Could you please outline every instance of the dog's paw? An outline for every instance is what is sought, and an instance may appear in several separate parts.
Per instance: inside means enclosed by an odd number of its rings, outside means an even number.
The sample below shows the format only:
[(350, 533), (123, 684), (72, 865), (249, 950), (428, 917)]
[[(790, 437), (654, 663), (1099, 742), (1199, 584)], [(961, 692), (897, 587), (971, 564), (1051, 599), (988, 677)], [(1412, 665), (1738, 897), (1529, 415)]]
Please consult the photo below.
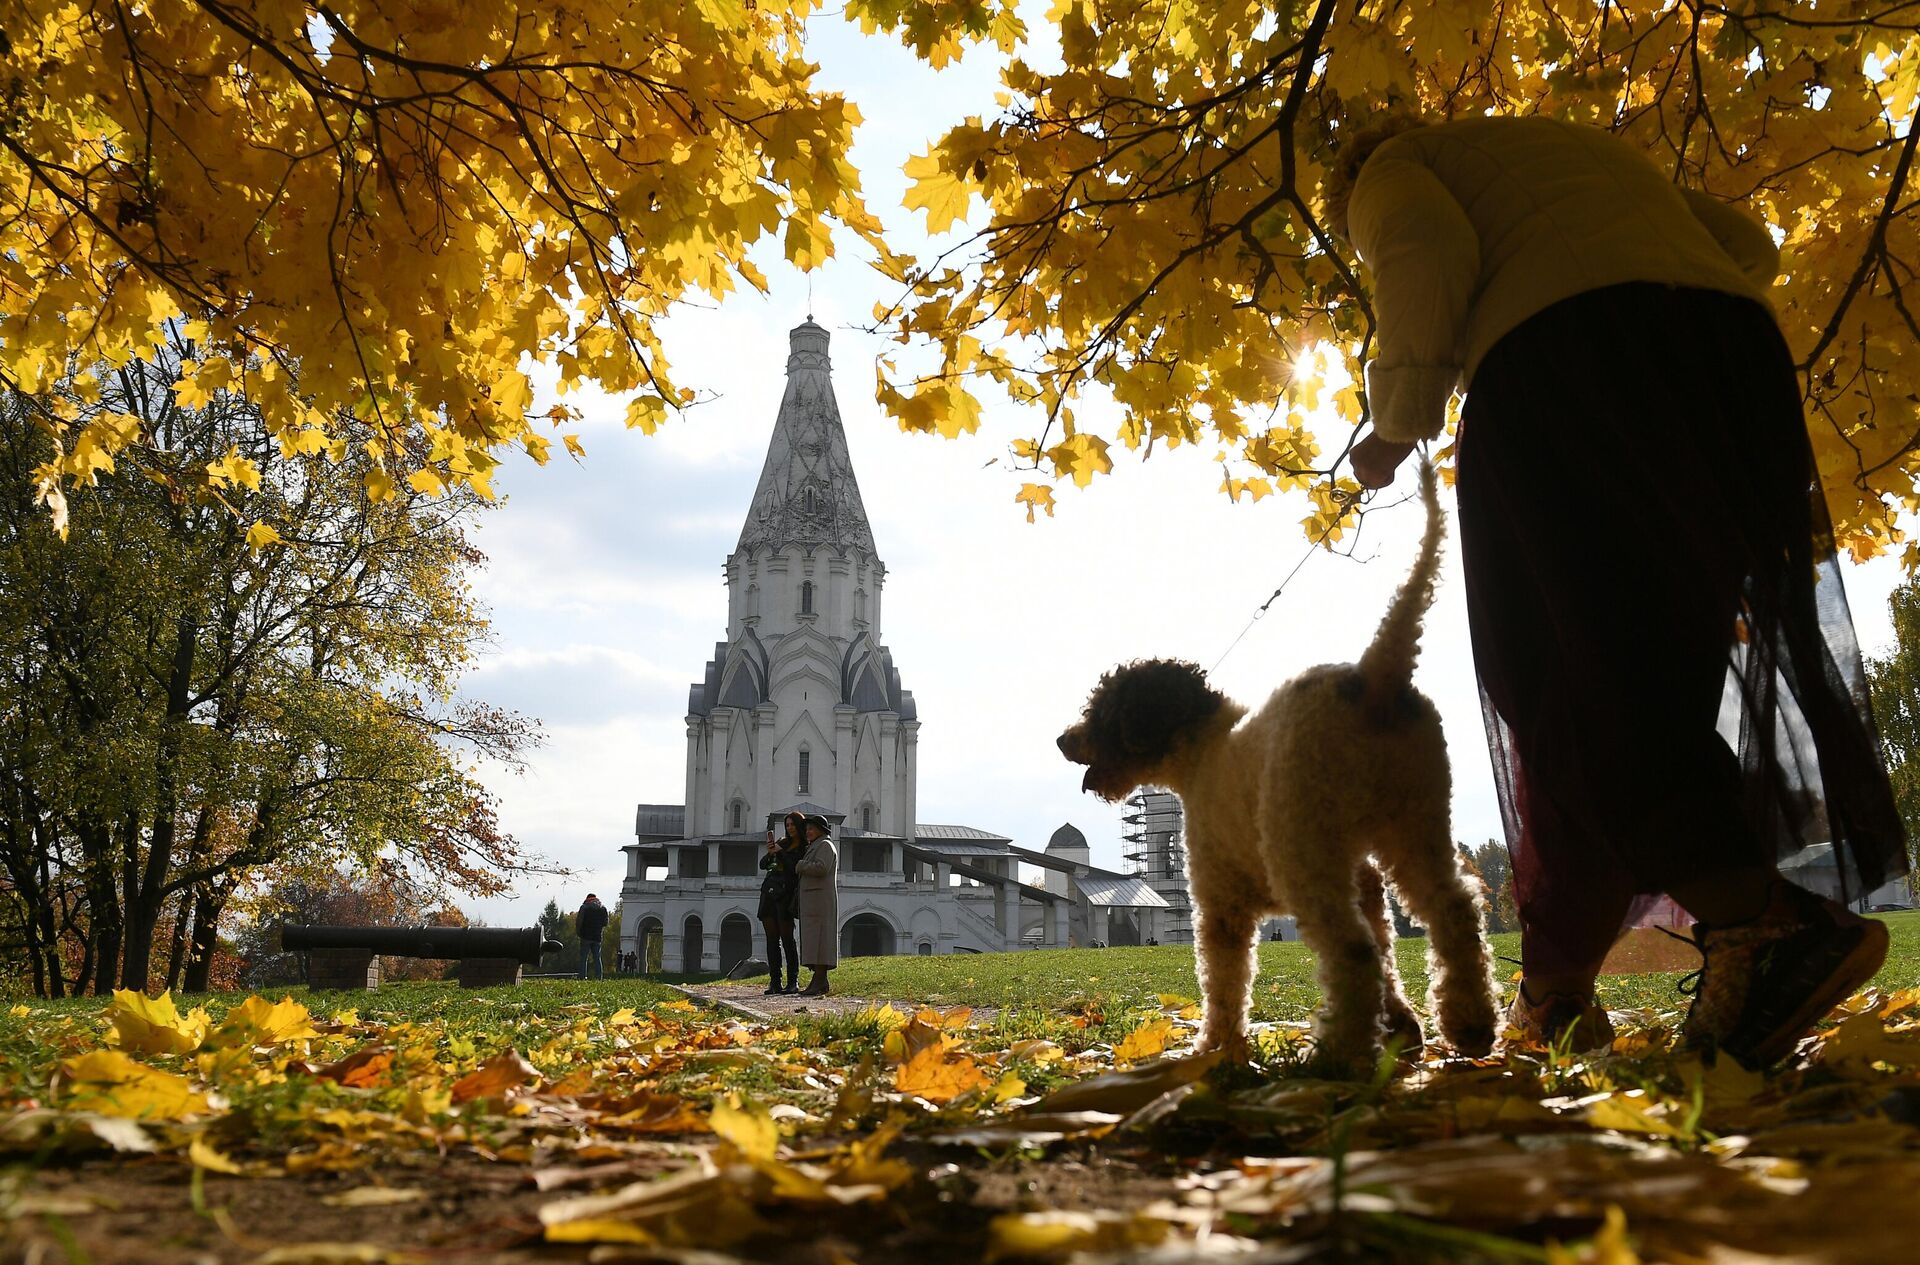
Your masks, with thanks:
[(1402, 1056), (1417, 1056), (1424, 1049), (1425, 1043), (1424, 1033), (1418, 1016), (1409, 1011), (1390, 1012), (1383, 1015), (1381, 1023), (1382, 1042), (1385, 1047), (1395, 1049)]
[(1488, 1056), (1493, 1050), (1497, 1034), (1494, 1025), (1469, 1024), (1447, 1034), (1449, 1043), (1457, 1053), (1468, 1058), (1478, 1059)]
[(1315, 1050), (1300, 1061), (1290, 1075), (1309, 1079), (1354, 1082), (1371, 1080), (1378, 1068), (1379, 1051), (1367, 1053), (1330, 1051), (1323, 1048)]
[(1250, 1063), (1253, 1051), (1246, 1035), (1242, 1033), (1230, 1034), (1204, 1034), (1196, 1046), (1195, 1053), (1199, 1055), (1218, 1054), (1224, 1062), (1241, 1064)]

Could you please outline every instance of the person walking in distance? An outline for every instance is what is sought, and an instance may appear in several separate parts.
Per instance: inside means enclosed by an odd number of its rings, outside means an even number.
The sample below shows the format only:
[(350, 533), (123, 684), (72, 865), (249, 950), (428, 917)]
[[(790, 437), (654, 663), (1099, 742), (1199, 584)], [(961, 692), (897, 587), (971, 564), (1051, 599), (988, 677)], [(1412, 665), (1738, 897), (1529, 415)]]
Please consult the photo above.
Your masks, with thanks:
[(796, 867), (798, 878), (798, 908), (802, 961), (814, 971), (802, 995), (823, 996), (828, 993), (828, 974), (837, 963), (837, 851), (831, 836), (831, 824), (819, 814), (809, 814), (802, 820), (807, 845)]
[[(784, 820), (784, 831), (778, 838), (772, 830), (768, 830), (766, 849), (759, 866), (765, 872), (757, 914), (766, 934), (770, 981), (766, 994), (796, 993), (799, 988), (799, 951), (795, 936), (798, 914), (798, 882), (796, 867), (805, 847), (801, 814), (789, 813)], [(787, 972), (785, 984), (782, 980), (783, 960)]]
[(589, 893), (575, 916), (575, 930), (580, 942), (578, 978), (587, 979), (590, 960), (593, 979), (603, 978), (601, 938), (609, 921), (609, 912), (596, 895)]

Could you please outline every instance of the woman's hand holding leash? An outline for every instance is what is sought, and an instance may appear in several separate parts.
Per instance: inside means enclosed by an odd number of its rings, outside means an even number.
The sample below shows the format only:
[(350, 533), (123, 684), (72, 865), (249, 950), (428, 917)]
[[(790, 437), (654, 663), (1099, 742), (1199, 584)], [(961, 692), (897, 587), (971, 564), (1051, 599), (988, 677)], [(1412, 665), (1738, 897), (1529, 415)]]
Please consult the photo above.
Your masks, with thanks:
[(1357, 442), (1351, 452), (1351, 463), (1355, 478), (1364, 486), (1375, 489), (1384, 488), (1392, 484), (1398, 467), (1413, 450), (1415, 445), (1384, 440), (1375, 432)]

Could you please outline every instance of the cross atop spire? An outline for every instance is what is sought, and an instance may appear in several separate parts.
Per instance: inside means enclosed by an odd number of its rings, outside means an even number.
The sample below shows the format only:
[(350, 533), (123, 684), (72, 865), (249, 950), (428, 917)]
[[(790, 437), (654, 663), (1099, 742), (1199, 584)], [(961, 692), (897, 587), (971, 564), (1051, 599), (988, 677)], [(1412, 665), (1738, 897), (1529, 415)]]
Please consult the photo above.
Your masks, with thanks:
[(786, 389), (773, 429), (766, 458), (737, 548), (743, 551), (757, 546), (826, 545), (878, 557), (857, 484), (830, 377), (829, 332), (809, 319), (791, 330)]

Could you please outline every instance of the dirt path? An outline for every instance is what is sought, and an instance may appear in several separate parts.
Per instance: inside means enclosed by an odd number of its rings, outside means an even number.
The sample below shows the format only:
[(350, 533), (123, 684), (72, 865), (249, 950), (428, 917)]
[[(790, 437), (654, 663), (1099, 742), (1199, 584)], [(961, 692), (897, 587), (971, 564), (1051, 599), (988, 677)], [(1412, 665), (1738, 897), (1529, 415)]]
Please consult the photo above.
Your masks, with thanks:
[[(673, 986), (692, 999), (734, 1010), (762, 1023), (805, 1017), (848, 1015), (890, 1004), (909, 1015), (924, 1004), (910, 999), (854, 997), (831, 993), (821, 998), (786, 994), (768, 995), (760, 983), (719, 983)], [(975, 1020), (985, 1022), (998, 1018), (999, 1010), (993, 1007), (975, 1007), (972, 1012)]]

